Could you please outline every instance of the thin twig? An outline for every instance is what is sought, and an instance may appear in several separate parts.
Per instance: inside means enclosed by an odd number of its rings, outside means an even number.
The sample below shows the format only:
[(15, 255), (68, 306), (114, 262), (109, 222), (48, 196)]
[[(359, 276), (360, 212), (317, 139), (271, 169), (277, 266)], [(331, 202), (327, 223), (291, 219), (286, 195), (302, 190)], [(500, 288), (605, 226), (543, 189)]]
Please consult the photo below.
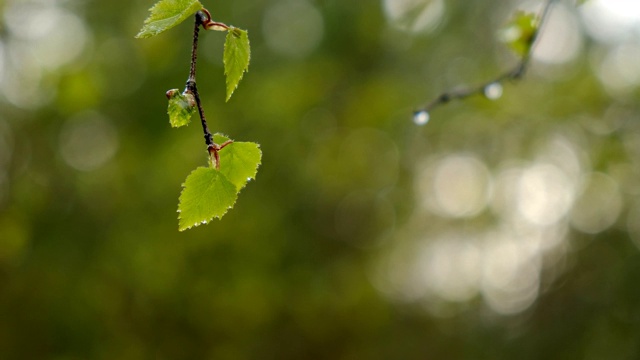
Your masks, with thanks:
[(204, 134), (205, 142), (208, 148), (214, 145), (213, 137), (208, 127), (204, 111), (196, 84), (196, 72), (197, 54), (199, 31), (200, 27), (203, 23), (205, 14), (199, 11), (195, 16), (195, 22), (194, 27), (192, 48), (191, 57), (191, 62), (189, 78), (186, 85), (186, 90), (194, 95), (198, 109)]
[[(196, 75), (197, 53), (199, 33), (199, 29), (203, 22), (205, 14), (200, 11), (196, 13), (195, 18), (191, 56), (191, 61), (189, 77), (186, 84), (186, 91), (194, 95), (204, 134), (205, 142), (211, 157), (213, 155), (211, 149), (215, 147), (215, 144), (213, 140), (213, 136), (210, 131), (207, 124), (206, 118), (196, 83)], [(219, 168), (219, 161), (214, 161), (214, 166)], [(217, 160), (216, 155), (211, 158)]]
[(414, 117), (422, 117), (428, 119), (429, 112), (439, 106), (447, 103), (453, 100), (461, 100), (474, 95), (483, 95), (489, 87), (498, 84), (498, 85), (508, 80), (515, 81), (520, 80), (524, 75), (528, 67), (534, 48), (538, 42), (541, 31), (548, 18), (552, 4), (558, 0), (547, 0), (547, 1), (541, 12), (538, 25), (533, 33), (530, 41), (530, 45), (526, 53), (522, 57), (521, 61), (512, 69), (500, 75), (493, 79), (474, 87), (464, 88), (457, 89), (445, 92), (420, 109), (414, 112)]
[(203, 21), (204, 14), (198, 11), (195, 15), (195, 20), (193, 38), (191, 56), (190, 72), (188, 82), (194, 82), (195, 84), (196, 78), (196, 72), (197, 54), (199, 31), (199, 29)]
[(195, 99), (203, 130), (205, 140), (212, 164), (216, 169), (220, 169), (220, 162), (219, 151), (233, 141), (229, 140), (220, 145), (216, 144), (213, 139), (213, 136), (208, 127), (200, 96), (197, 88), (196, 79), (197, 50), (198, 46), (198, 40), (200, 27), (210, 23), (219, 24), (219, 23), (212, 22), (210, 13), (205, 8), (195, 14), (195, 20), (191, 58), (190, 74), (186, 84), (186, 92), (193, 94)]
[(192, 93), (194, 96), (198, 110), (204, 134), (205, 142), (208, 148), (214, 145), (213, 137), (208, 127), (204, 111), (199, 94), (195, 81), (187, 81), (187, 91)]

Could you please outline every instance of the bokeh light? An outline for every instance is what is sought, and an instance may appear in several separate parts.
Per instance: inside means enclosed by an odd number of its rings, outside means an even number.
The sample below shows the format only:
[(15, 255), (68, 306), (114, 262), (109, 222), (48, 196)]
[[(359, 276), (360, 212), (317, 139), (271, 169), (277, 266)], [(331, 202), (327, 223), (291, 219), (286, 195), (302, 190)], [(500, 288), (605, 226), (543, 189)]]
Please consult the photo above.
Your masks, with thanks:
[(118, 148), (118, 137), (117, 132), (109, 119), (98, 113), (91, 112), (80, 114), (66, 121), (65, 125), (61, 131), (59, 140), (60, 154), (67, 164), (78, 170), (85, 171), (90, 171), (98, 168), (103, 165), (113, 157)]
[(593, 234), (604, 231), (614, 224), (621, 212), (623, 203), (621, 194), (617, 182), (608, 175), (600, 173), (592, 173), (585, 179), (582, 191), (573, 208), (571, 215), (571, 223), (573, 227), (583, 232)]
[(487, 98), (491, 100), (496, 100), (502, 97), (503, 91), (503, 87), (500, 83), (496, 82), (488, 85), (484, 88), (483, 92), (486, 98)]
[[(479, 297), (495, 314), (514, 315), (529, 310), (539, 297), (546, 281), (556, 277), (567, 256), (570, 224), (581, 231), (592, 233), (601, 232), (612, 226), (621, 210), (621, 199), (615, 181), (605, 175), (584, 173), (589, 169), (589, 159), (582, 156), (580, 138), (577, 133), (559, 131), (538, 137), (532, 147), (536, 153), (527, 161), (505, 155), (499, 167), (492, 169), (473, 155), (453, 152), (444, 156), (430, 157), (416, 164), (414, 190), (420, 205), (397, 234), (402, 245), (375, 271), (374, 283), (384, 294), (397, 301), (422, 303), (429, 312), (439, 317), (448, 317), (459, 311), (443, 304), (461, 304)], [(487, 223), (489, 213), (496, 217)], [(462, 228), (451, 221), (462, 222)]]
[(535, 224), (544, 226), (554, 224), (564, 217), (570, 209), (573, 199), (574, 188), (563, 172), (555, 166), (546, 164), (537, 164), (524, 170), (520, 176), (515, 192), (518, 212), (528, 221)]
[[(568, 8), (568, 6), (561, 2), (557, 2), (554, 6), (545, 25), (541, 32), (533, 53), (533, 57), (540, 62), (551, 64), (561, 64), (569, 62), (575, 59), (581, 53), (583, 42), (580, 26), (576, 14)], [(554, 34), (546, 37), (545, 34)]]
[(414, 123), (419, 126), (425, 125), (429, 122), (430, 117), (429, 113), (425, 110), (421, 110), (414, 113), (413, 120)]
[(21, 42), (12, 46), (26, 45), (24, 51), (38, 63), (38, 65), (46, 69), (54, 69), (69, 63), (79, 56), (86, 44), (88, 35), (83, 22), (78, 16), (52, 3), (47, 4), (28, 2), (18, 2), (8, 6), (4, 16), (8, 28), (12, 37)]
[(491, 181), (489, 172), (484, 164), (472, 156), (461, 154), (454, 154), (439, 160), (431, 166), (424, 168), (416, 180), (416, 188), (426, 207), (438, 214), (450, 217), (471, 217), (476, 215), (486, 207), (491, 191)]
[(525, 241), (516, 241), (510, 238), (502, 238), (497, 234), (496, 238), (490, 239), (484, 250), (484, 260), (481, 282), (483, 298), (492, 309), (501, 314), (511, 314), (520, 312), (527, 309), (537, 299), (539, 288), (541, 264), (538, 252), (528, 247)]
[(266, 43), (272, 51), (284, 56), (296, 58), (303, 58), (307, 56), (318, 47), (323, 37), (324, 31), (324, 24), (322, 15), (308, 0), (282, 0), (269, 7), (265, 13), (262, 28)]
[(387, 17), (395, 28), (404, 31), (412, 33), (417, 33), (433, 31), (441, 22), (446, 9), (444, 0), (383, 0), (383, 6)]
[(638, 43), (625, 43), (614, 47), (608, 52), (600, 63), (597, 73), (604, 86), (613, 96), (624, 95), (632, 91), (640, 85), (640, 66), (637, 60), (640, 56), (640, 42)]
[(615, 42), (632, 38), (640, 27), (640, 4), (634, 0), (590, 0), (581, 6), (579, 10), (582, 15), (584, 24), (589, 35), (602, 42)]
[(463, 302), (471, 300), (478, 295), (478, 285), (482, 275), (482, 262), (481, 249), (471, 241), (462, 237), (450, 234), (431, 242), (426, 243), (423, 249), (419, 249), (419, 262), (418, 269), (424, 275), (423, 279), (427, 294), (452, 302)]
[(41, 106), (49, 102), (54, 98), (56, 90), (51, 79), (56, 70), (68, 65), (78, 59), (87, 46), (90, 40), (90, 35), (82, 19), (55, 1), (48, 2), (38, 1), (25, 1), (9, 0), (4, 6), (3, 17), (8, 31), (5, 35), (4, 42), (5, 64), (4, 68), (5, 76), (0, 83), (4, 97), (13, 105), (24, 108), (29, 108)]

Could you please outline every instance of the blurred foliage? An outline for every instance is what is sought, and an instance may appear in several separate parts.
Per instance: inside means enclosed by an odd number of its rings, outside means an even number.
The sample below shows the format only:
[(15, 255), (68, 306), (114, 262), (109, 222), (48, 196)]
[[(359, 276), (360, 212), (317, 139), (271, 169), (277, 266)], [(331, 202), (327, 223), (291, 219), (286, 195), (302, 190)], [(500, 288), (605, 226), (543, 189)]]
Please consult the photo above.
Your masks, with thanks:
[[(574, 5), (561, 3), (553, 13), (574, 16), (562, 23), (575, 28), (547, 27), (541, 38), (557, 39), (578, 28), (579, 51), (567, 61), (537, 61), (518, 85), (506, 84), (503, 97), (495, 102), (479, 97), (437, 108), (427, 126), (417, 128), (411, 121), (412, 109), (448, 88), (486, 80), (518, 61), (492, 34), (512, 17), (519, 4), (502, 1), (422, 1), (421, 5), (446, 4), (438, 23), (430, 27), (407, 27), (394, 17), (394, 0), (371, 3), (335, 0), (309, 1), (299, 0), (202, 2), (218, 20), (248, 28), (252, 36), (252, 67), (232, 100), (226, 103), (221, 57), (224, 33), (202, 33), (198, 83), (212, 131), (260, 143), (263, 157), (259, 175), (225, 219), (178, 233), (175, 210), (183, 179), (208, 157), (199, 127), (172, 129), (167, 120), (165, 90), (183, 87), (188, 74), (192, 26), (185, 24), (145, 41), (133, 39), (152, 1), (38, 1), (0, 0), (3, 17), (0, 132), (0, 359), (555, 359), (634, 359), (640, 357), (640, 291), (635, 282), (640, 275), (640, 162), (639, 91), (631, 76), (616, 78), (620, 58), (607, 55), (622, 45), (597, 41), (582, 30)], [(558, 240), (538, 265), (534, 301), (508, 313), (499, 311), (485, 283), (469, 293), (426, 292), (420, 288), (460, 284), (454, 276), (439, 284), (420, 275), (441, 276), (448, 263), (435, 257), (407, 274), (400, 271), (407, 260), (450, 234), (463, 235), (465, 244), (480, 247), (482, 235), (503, 228), (516, 233), (515, 244), (533, 233)], [(486, 198), (446, 190), (464, 179), (474, 188), (480, 175), (487, 179)], [(538, 221), (523, 228), (506, 221), (511, 213)], [(445, 176), (450, 164), (469, 170), (475, 177)], [(523, 179), (515, 189), (501, 185), (515, 172)], [(279, 23), (277, 9), (293, 10), (290, 22)], [(47, 30), (43, 15), (70, 33)], [(562, 196), (568, 188), (581, 205), (575, 208)], [(547, 179), (560, 179), (573, 187), (547, 187)], [(608, 189), (610, 203), (586, 190)], [(530, 281), (517, 275), (512, 281), (516, 285)], [(488, 273), (511, 274), (498, 266)], [(464, 207), (478, 197), (476, 209)], [(520, 208), (503, 205), (518, 200)]]
[(520, 11), (515, 14), (513, 19), (508, 23), (502, 31), (503, 33), (503, 41), (507, 43), (518, 55), (523, 56), (529, 52), (536, 32), (539, 25), (537, 17), (535, 14)]

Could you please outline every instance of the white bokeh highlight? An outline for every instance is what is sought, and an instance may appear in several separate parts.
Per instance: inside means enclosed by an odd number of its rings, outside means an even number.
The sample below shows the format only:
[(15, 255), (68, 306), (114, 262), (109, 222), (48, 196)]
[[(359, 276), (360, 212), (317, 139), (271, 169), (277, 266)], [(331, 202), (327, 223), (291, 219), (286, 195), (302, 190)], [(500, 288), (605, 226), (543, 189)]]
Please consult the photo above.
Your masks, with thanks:
[(106, 164), (115, 155), (119, 144), (117, 131), (111, 121), (103, 115), (95, 112), (88, 112), (76, 116), (66, 121), (60, 133), (59, 140), (59, 148), (60, 154), (65, 162), (74, 169), (81, 171), (90, 171), (95, 170)]
[(442, 21), (446, 9), (444, 0), (383, 0), (383, 8), (385, 15), (392, 26), (397, 29), (405, 32), (414, 33), (420, 33), (434, 31)]
[(264, 15), (262, 27), (264, 36), (266, 43), (271, 50), (283, 56), (294, 58), (304, 58), (313, 52), (319, 45), (324, 35), (324, 20), (320, 11), (307, 0), (285, 0), (276, 3), (267, 9)]

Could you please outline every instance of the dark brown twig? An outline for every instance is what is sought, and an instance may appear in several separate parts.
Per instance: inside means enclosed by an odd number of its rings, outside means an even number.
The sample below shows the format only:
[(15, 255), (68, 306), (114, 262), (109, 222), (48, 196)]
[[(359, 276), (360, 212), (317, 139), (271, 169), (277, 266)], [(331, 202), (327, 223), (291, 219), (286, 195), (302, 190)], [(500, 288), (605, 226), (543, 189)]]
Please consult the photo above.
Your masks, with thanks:
[(212, 164), (216, 169), (220, 169), (220, 161), (218, 152), (233, 141), (230, 140), (220, 145), (214, 143), (212, 132), (211, 134), (207, 124), (206, 118), (196, 83), (196, 75), (197, 53), (199, 33), (200, 27), (210, 23), (219, 24), (219, 23), (212, 22), (210, 14), (206, 9), (196, 12), (191, 57), (191, 63), (189, 77), (186, 84), (185, 92), (190, 93), (194, 96), (201, 121), (205, 140)]

